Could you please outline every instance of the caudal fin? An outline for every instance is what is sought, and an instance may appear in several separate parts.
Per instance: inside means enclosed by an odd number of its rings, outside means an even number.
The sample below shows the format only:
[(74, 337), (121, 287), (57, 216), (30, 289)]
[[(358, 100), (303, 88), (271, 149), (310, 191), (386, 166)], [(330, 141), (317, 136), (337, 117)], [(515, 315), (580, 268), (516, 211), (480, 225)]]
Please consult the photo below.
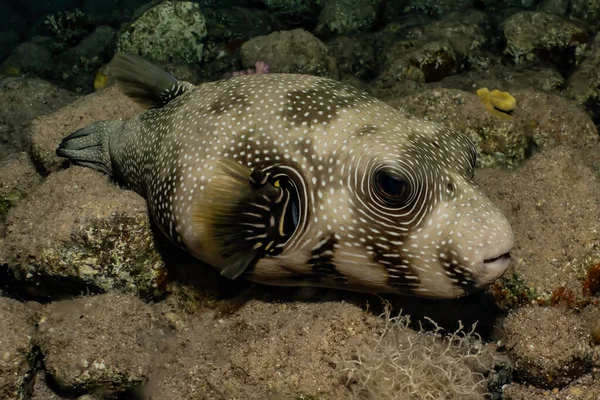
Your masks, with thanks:
[(109, 138), (110, 134), (119, 128), (124, 123), (121, 121), (100, 121), (78, 130), (63, 139), (56, 151), (56, 155), (67, 159), (74, 164), (88, 167), (105, 173), (111, 175), (113, 174), (112, 165), (109, 150)]

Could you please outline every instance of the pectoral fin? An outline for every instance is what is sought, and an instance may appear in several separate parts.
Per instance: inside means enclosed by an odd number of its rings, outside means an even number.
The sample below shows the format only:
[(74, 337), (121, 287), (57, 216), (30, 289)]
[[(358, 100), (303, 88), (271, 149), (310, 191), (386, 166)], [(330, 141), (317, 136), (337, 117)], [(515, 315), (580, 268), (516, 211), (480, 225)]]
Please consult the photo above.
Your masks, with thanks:
[(207, 237), (205, 247), (210, 254), (209, 258), (215, 260), (214, 266), (219, 269), (222, 276), (233, 279), (242, 274), (253, 261), (267, 254), (272, 254), (279, 239), (278, 228), (277, 211), (285, 201), (285, 191), (269, 183), (266, 175), (260, 171), (251, 169), (231, 160), (221, 160), (216, 168), (215, 175), (205, 190), (206, 200), (199, 203), (194, 211), (194, 223), (202, 227)]

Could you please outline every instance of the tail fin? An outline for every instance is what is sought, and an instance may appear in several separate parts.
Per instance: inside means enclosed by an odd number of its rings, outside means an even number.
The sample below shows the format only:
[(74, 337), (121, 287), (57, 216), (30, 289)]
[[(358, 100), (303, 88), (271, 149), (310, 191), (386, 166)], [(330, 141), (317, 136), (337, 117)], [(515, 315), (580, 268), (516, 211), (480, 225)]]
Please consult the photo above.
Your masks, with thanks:
[(56, 151), (56, 155), (67, 159), (74, 164), (88, 167), (105, 173), (109, 175), (113, 174), (112, 164), (109, 151), (109, 138), (110, 134), (119, 128), (125, 122), (119, 121), (100, 121), (78, 130), (63, 139)]

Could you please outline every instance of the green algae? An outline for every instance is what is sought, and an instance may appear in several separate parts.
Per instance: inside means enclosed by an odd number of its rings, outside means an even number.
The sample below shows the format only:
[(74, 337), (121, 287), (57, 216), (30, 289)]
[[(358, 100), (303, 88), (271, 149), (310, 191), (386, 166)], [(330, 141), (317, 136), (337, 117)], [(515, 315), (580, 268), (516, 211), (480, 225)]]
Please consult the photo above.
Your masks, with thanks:
[(525, 135), (521, 135), (515, 132), (514, 125), (508, 122), (498, 121), (492, 125), (488, 125), (467, 127), (463, 132), (469, 136), (475, 143), (479, 153), (478, 160), (478, 167), (483, 168), (489, 168), (501, 166), (507, 168), (516, 168), (524, 161), (531, 146), (530, 141)]
[(508, 311), (539, 300), (540, 296), (536, 290), (527, 283), (523, 276), (514, 271), (512, 274), (506, 274), (496, 281), (493, 287), (493, 293), (497, 304), (503, 311)]

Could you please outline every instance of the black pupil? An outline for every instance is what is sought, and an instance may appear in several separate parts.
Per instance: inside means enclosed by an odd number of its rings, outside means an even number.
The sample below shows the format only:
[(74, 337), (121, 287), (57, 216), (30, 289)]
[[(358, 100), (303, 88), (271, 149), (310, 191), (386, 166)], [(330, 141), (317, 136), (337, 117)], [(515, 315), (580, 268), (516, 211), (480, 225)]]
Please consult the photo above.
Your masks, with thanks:
[(377, 175), (376, 179), (378, 188), (382, 195), (389, 198), (394, 199), (400, 198), (404, 195), (406, 191), (407, 185), (405, 181), (384, 171), (380, 171)]

